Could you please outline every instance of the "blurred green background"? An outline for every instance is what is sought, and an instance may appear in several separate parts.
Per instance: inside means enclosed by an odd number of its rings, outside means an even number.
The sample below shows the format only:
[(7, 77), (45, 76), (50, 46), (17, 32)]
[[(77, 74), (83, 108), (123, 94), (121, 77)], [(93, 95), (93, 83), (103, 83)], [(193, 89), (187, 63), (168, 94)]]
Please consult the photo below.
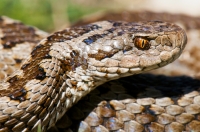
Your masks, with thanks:
[(0, 15), (4, 15), (21, 21), (26, 24), (31, 25), (33, 25), (45, 31), (51, 32), (58, 29), (62, 28), (62, 26), (68, 26), (82, 17), (83, 16), (103, 9), (105, 8), (101, 6), (101, 4), (104, 0), (100, 1), (100, 5), (98, 1), (98, 0), (89, 1), (83, 0), (0, 0)]
[(142, 10), (149, 10), (159, 12), (168, 12), (173, 13), (171, 12), (178, 13), (183, 12), (184, 14), (188, 13), (198, 15), (200, 11), (194, 7), (198, 7), (199, 10), (199, 0), (195, 0), (197, 1), (192, 3), (188, 0), (183, 1), (181, 0), (161, 0), (163, 1), (157, 0), (103, 0), (0, 0), (0, 15), (4, 15), (21, 21), (26, 24), (35, 26), (43, 30), (48, 32), (52, 32), (69, 26), (83, 17), (96, 12), (110, 10), (114, 11), (133, 10), (141, 11)]
[[(9, 17), (15, 19), (19, 20), (26, 24), (31, 25), (48, 32), (51, 32), (62, 29), (65, 27), (68, 27), (75, 22), (79, 20), (84, 16), (98, 12), (107, 11), (115, 11), (130, 10), (135, 9), (143, 5), (144, 5), (145, 1), (148, 2), (149, 0), (115, 0), (60, 0), (0, 0), (0, 15), (4, 15)], [(95, 14), (93, 17), (99, 16)]]

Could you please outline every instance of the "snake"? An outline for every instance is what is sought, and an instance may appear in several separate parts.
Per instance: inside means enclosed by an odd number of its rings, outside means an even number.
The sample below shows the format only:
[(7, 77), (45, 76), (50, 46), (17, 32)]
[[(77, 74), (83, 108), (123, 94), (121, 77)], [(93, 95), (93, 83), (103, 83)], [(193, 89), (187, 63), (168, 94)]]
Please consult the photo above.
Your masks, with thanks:
[[(2, 69), (1, 74), (3, 78), (0, 85), (0, 131), (37, 131), (39, 125), (42, 131), (46, 131), (52, 127), (66, 112), (73, 105), (86, 95), (97, 87), (109, 81), (128, 76), (141, 73), (164, 66), (172, 62), (180, 56), (186, 44), (187, 40), (186, 34), (184, 30), (175, 24), (159, 21), (135, 22), (113, 21), (101, 21), (92, 23), (87, 25), (68, 28), (54, 33), (46, 37), (47, 34), (33, 27), (27, 26), (22, 23), (6, 17), (0, 17), (0, 24), (1, 49), (0, 56), (2, 60)], [(20, 67), (7, 77), (4, 73), (13, 68), (10, 67)], [(150, 102), (153, 100), (149, 99), (143, 102)], [(29, 52), (28, 58), (26, 52)], [(23, 64), (19, 66), (22, 60)], [(162, 99), (159, 103), (162, 105)], [(137, 109), (137, 105), (133, 107)], [(121, 109), (117, 107), (114, 109)], [(45, 38), (41, 40), (44, 36)]]

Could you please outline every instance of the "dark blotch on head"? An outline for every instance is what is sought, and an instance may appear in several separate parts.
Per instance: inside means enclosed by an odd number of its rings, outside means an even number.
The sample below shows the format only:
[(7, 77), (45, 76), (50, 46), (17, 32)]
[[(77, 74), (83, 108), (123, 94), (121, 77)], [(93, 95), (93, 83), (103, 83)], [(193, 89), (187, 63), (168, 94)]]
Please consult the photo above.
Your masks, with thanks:
[(121, 31), (117, 33), (118, 36), (122, 36), (125, 32), (123, 31)]
[(93, 25), (92, 25), (87, 26), (93, 30), (95, 30), (101, 28), (101, 27), (95, 24)]
[[(72, 37), (67, 37), (63, 36), (62, 32), (61, 34), (62, 30), (61, 32), (57, 32), (52, 35), (48, 37), (47, 38), (48, 41), (53, 42), (63, 42), (67, 40), (70, 40), (74, 37), (70, 36)], [(70, 32), (70, 31), (69, 30), (69, 32)]]
[(53, 57), (49, 55), (50, 54), (45, 54), (44, 59), (51, 59)]
[(25, 96), (27, 92), (24, 88), (22, 88), (20, 89), (15, 91), (8, 95), (11, 99), (15, 100), (24, 101), (25, 100)]
[(114, 30), (115, 32), (116, 28), (112, 28), (107, 30), (107, 31), (111, 33), (113, 33)]
[[(72, 28), (63, 30), (64, 31), (57, 32), (52, 35), (48, 37), (47, 38), (48, 41), (52, 43), (55, 42), (62, 42), (73, 39), (74, 38), (76, 38), (84, 34), (97, 29), (101, 28), (100, 26), (93, 24), (95, 25), (90, 24), (88, 25), (77, 27)], [(92, 38), (88, 38), (87, 40), (86, 38), (84, 42), (87, 44), (90, 44), (94, 41), (92, 41), (93, 39)]]
[(88, 39), (85, 39), (82, 41), (88, 45), (94, 42), (93, 39), (87, 38)]
[(121, 26), (123, 24), (120, 22), (114, 22), (113, 25), (114, 27)]
[(53, 43), (54, 42), (62, 42), (73, 39), (74, 38), (76, 38), (82, 35), (91, 31), (92, 31), (93, 28), (90, 26), (83, 26), (81, 27), (76, 27), (68, 29), (62, 30), (64, 31), (57, 32), (52, 35), (48, 37), (47, 36), (47, 40)]
[(28, 63), (29, 64), (25, 64), (21, 66), (22, 71), (23, 70), (27, 68), (30, 64)]
[(43, 68), (39, 67), (38, 71), (39, 69), (39, 73), (36, 75), (36, 79), (41, 80), (43, 80), (46, 76), (46, 74)]
[(157, 20), (151, 22), (154, 22), (159, 23), (163, 23), (163, 21)]
[(129, 32), (133, 32), (138, 31), (138, 28), (135, 28), (133, 27), (128, 29)]
[(15, 59), (15, 62), (19, 64), (20, 63), (22, 62), (22, 59)]
[(37, 53), (38, 49), (43, 48), (41, 47), (45, 47), (44, 46), (40, 44), (41, 45), (37, 45), (36, 48), (35, 46), (31, 53), (32, 56), (35, 56)]
[(6, 35), (1, 38), (1, 39), (3, 47), (7, 49), (10, 48), (14, 47), (16, 44), (20, 44), (24, 42), (29, 42), (36, 43), (40, 41), (41, 37), (39, 36), (35, 33), (35, 29), (31, 27), (26, 26), (22, 23), (15, 23), (17, 22), (10, 24), (5, 24), (4, 22), (2, 25), (0, 20), (0, 28), (2, 29), (2, 33)]
[(100, 38), (102, 38), (104, 37), (100, 34), (95, 34), (91, 36), (86, 39), (85, 39), (82, 41), (88, 45), (94, 42)]
[(9, 82), (12, 86), (12, 82), (13, 84), (14, 82), (19, 80), (18, 76), (14, 76), (10, 78), (6, 81)]

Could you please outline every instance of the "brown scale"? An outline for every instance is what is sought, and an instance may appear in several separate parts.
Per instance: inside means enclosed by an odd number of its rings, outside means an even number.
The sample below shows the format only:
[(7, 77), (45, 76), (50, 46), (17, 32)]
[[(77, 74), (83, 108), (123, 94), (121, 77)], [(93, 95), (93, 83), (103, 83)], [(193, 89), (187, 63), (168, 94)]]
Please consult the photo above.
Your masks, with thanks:
[(70, 82), (72, 86), (72, 88), (76, 88), (77, 83), (78, 82), (74, 80), (70, 80)]
[(109, 33), (113, 33), (114, 30), (115, 32), (116, 28), (111, 28), (105, 31), (108, 31)]
[(132, 47), (130, 46), (124, 46), (123, 50), (123, 54), (124, 53), (132, 49)]
[(21, 66), (22, 71), (23, 70), (27, 67), (28, 67), (29, 64), (25, 64)]
[(105, 120), (105, 125), (107, 128), (112, 130), (114, 128), (115, 129), (119, 128), (123, 126), (123, 124), (114, 118), (109, 118), (106, 122)]
[(99, 34), (94, 34), (94, 35), (87, 38), (82, 41), (88, 45), (91, 44), (100, 38), (103, 38), (103, 35)]
[[(39, 44), (38, 46), (37, 44), (36, 48), (35, 46), (31, 53), (31, 56), (34, 57), (35, 57), (36, 54), (37, 56), (39, 52), (38, 51), (39, 49), (44, 48), (44, 45)], [(47, 43), (46, 42), (46, 44), (47, 44)], [(50, 45), (49, 44), (49, 46), (50, 46)]]
[[(93, 129), (99, 125), (103, 125), (109, 131), (113, 131), (114, 126), (121, 128), (114, 130), (116, 131), (120, 129), (126, 130), (126, 123), (130, 120), (137, 121), (142, 124), (142, 128), (136, 130), (153, 131), (156, 127), (159, 132), (165, 130), (157, 128), (161, 128), (159, 126), (165, 127), (169, 124), (161, 124), (158, 122), (159, 116), (155, 112), (158, 110), (150, 109), (153, 107), (150, 105), (141, 105), (142, 107), (141, 112), (137, 113), (131, 113), (125, 116), (123, 111), (129, 111), (126, 105), (131, 104), (131, 102), (127, 103), (122, 101), (128, 99), (128, 100), (149, 97), (156, 98), (169, 97), (174, 98), (174, 103), (177, 104), (177, 102), (181, 97), (181, 96), (194, 90), (198, 90), (200, 85), (200, 81), (195, 79), (184, 76), (174, 77), (169, 77), (160, 75), (143, 74), (135, 75), (129, 77), (121, 78), (114, 81), (108, 82), (98, 87), (93, 91), (87, 95), (75, 105), (70, 109), (67, 112), (65, 116), (68, 115), (68, 120), (71, 120), (72, 123), (70, 128), (74, 132), (78, 131), (77, 128), (84, 128), (80, 124), (81, 121), (85, 121), (89, 128)], [(196, 121), (196, 124), (199, 128), (199, 114), (191, 114), (190, 118), (186, 117), (191, 121)], [(121, 100), (120, 102), (127, 108), (120, 107), (123, 109), (117, 109), (119, 105), (112, 103), (113, 100)], [(179, 123), (184, 126), (183, 131), (186, 130), (190, 131), (192, 130), (185, 127), (191, 123)], [(67, 130), (68, 126), (64, 129), (64, 125), (62, 128), (58, 128), (60, 132)], [(90, 116), (91, 112), (97, 114), (96, 118)], [(152, 94), (151, 91), (153, 89), (161, 91)], [(110, 92), (114, 94), (114, 96), (110, 98), (110, 94), (106, 96), (105, 95)], [(89, 124), (95, 122), (100, 123), (95, 126)], [(118, 116), (118, 112), (123, 112), (122, 116)], [(62, 121), (66, 121), (66, 118), (63, 118)], [(164, 106), (163, 112), (166, 113)], [(120, 120), (124, 118), (129, 120)], [(117, 87), (118, 85), (122, 85), (118, 88)], [(122, 121), (120, 125), (119, 120)], [(81, 116), (76, 117), (80, 114)], [(149, 87), (151, 89), (149, 92)], [(151, 94), (147, 93), (150, 92)]]
[(123, 24), (120, 22), (114, 22), (113, 25), (115, 27), (121, 26)]
[(85, 91), (81, 86), (79, 87), (77, 87), (77, 91)]
[[(63, 35), (59, 35), (62, 33), (59, 32), (57, 32), (52, 35), (46, 38), (53, 43), (54, 42), (63, 42), (67, 40), (70, 40), (74, 37), (70, 36), (66, 36), (64, 37)], [(68, 32), (69, 34), (72, 33), (66, 30), (66, 32)]]
[[(92, 44), (93, 43), (98, 40), (98, 39), (103, 38), (109, 34), (114, 33), (112, 32), (116, 30), (116, 28), (111, 28), (107, 30), (106, 29), (105, 33), (101, 34), (95, 34), (91, 36), (90, 36), (82, 41), (83, 42), (87, 44), (88, 45)], [(118, 34), (121, 34), (122, 36), (123, 33), (123, 31)]]
[(39, 42), (41, 38), (36, 34), (35, 33), (35, 29), (31, 27), (26, 26), (22, 23), (13, 23), (11, 24), (0, 24), (0, 28), (2, 29), (2, 33), (6, 35), (5, 36), (1, 38), (2, 43), (4, 48), (10, 48), (14, 47), (17, 43), (18, 44), (25, 42), (31, 42), (35, 43)]
[(100, 115), (101, 113), (101, 116), (105, 117), (116, 116), (116, 112), (111, 106), (109, 103), (105, 102), (105, 104), (104, 104), (100, 107), (99, 108), (100, 113), (99, 111)]
[[(81, 29), (78, 31), (82, 32), (81, 28), (82, 29), (86, 29), (89, 31), (94, 30), (101, 28), (103, 28), (95, 24), (90, 24), (86, 23), (89, 25), (77, 26), (70, 29)], [(83, 30), (83, 31), (84, 31), (85, 30)]]
[(126, 31), (121, 31), (117, 33), (118, 36), (122, 36), (125, 32)]
[(36, 76), (35, 78), (39, 80), (44, 80), (42, 79), (46, 78), (46, 74), (43, 68), (39, 67), (39, 72)]
[(22, 88), (22, 89), (17, 90), (8, 96), (11, 98), (11, 99), (23, 101), (25, 100), (25, 96), (27, 92), (26, 90)]
[(17, 64), (21, 64), (22, 63), (22, 59), (14, 59)]
[(84, 26), (80, 27), (76, 27), (68, 29), (62, 30), (64, 31), (54, 33), (54, 34), (49, 37), (48, 36), (48, 40), (50, 40), (54, 42), (63, 42), (67, 40), (72, 40), (70, 39), (76, 38), (80, 36), (93, 30), (99, 29), (100, 27), (96, 25), (89, 24), (89, 25)]
[[(32, 53), (32, 61), (27, 64), (25, 64), (20, 68), (23, 69), (24, 75), (23, 77), (19, 76), (15, 76), (9, 79), (8, 82), (10, 82), (11, 86), (7, 89), (9, 89), (11, 90), (11, 94), (8, 96), (12, 97), (11, 99), (19, 100), (18, 99), (22, 96), (20, 95), (24, 95), (25, 92), (24, 92), (20, 94), (21, 91), (26, 91), (24, 87), (24, 86), (29, 80), (36, 79), (42, 80), (46, 77), (46, 73), (43, 71), (45, 70), (40, 67), (39, 68), (39, 64), (45, 55), (46, 54), (48, 54), (50, 47), (49, 43), (45, 44), (45, 46), (42, 46), (38, 45), (39, 48), (35, 48), (38, 50), (34, 50)], [(17, 95), (16, 93), (17, 91)]]
[[(35, 47), (31, 53), (31, 58), (32, 56), (31, 62), (28, 63), (21, 66), (22, 71), (23, 69), (24, 75), (23, 77), (18, 77), (10, 78), (9, 82), (12, 82), (10, 87), (6, 91), (2, 92), (1, 96), (7, 95), (7, 93), (12, 93), (8, 95), (11, 97), (14, 97), (11, 99), (15, 99), (18, 100), (21, 96), (22, 95), (24, 96), (25, 91), (24, 86), (29, 80), (35, 79), (44, 80), (42, 79), (46, 78), (46, 74), (44, 70), (38, 65), (44, 58), (48, 58), (51, 59), (51, 57), (49, 54), (50, 48), (54, 42), (60, 42), (72, 39), (96, 29), (100, 28), (102, 28), (96, 25), (90, 25), (92, 24), (81, 27), (72, 28), (68, 30), (64, 30), (60, 32), (56, 32), (56, 33), (52, 35), (47, 38), (47, 42), (44, 45), (40, 44)], [(81, 65), (83, 65), (84, 70), (85, 69), (87, 68), (86, 61), (83, 57), (79, 57), (79, 54), (75, 52), (72, 52), (71, 55), (72, 59), (66, 61), (64, 62), (70, 65), (61, 65), (61, 68), (65, 68), (62, 70), (65, 71), (73, 70), (77, 67)], [(21, 92), (22, 90), (23, 92), (23, 93)], [(14, 26), (16, 29), (15, 25)], [(71, 62), (66, 62), (69, 61)]]
[(64, 66), (67, 71), (72, 71), (70, 70), (74, 71), (77, 67), (81, 66), (84, 70), (85, 69), (87, 68), (87, 60), (82, 56), (80, 56), (78, 51), (73, 50), (70, 54), (71, 58), (70, 59), (66, 59), (66, 60), (62, 62), (65, 64)]
[(71, 98), (73, 96), (71, 92), (67, 92), (66, 95), (66, 97)]
[[(35, 79), (44, 80), (42, 79), (46, 78), (46, 74), (44, 71), (38, 64), (45, 58), (51, 59), (51, 56), (48, 54), (50, 50), (52, 43), (56, 42), (60, 42), (72, 39), (96, 29), (100, 28), (102, 28), (96, 25), (90, 25), (92, 24), (81, 27), (72, 28), (68, 30), (64, 30), (60, 32), (56, 32), (56, 33), (52, 35), (47, 38), (47, 42), (43, 45), (41, 44), (36, 46), (31, 53), (32, 61), (28, 63), (23, 65), (21, 68), (24, 72), (24, 77), (18, 77), (10, 78), (9, 82), (12, 82), (10, 87), (8, 88), (7, 92), (3, 92), (2, 96), (7, 94), (3, 94), (6, 93), (7, 93), (10, 91), (11, 94), (9, 96), (14, 98), (11, 99), (19, 99), (21, 95), (24, 95), (24, 92), (22, 93), (19, 92), (24, 91), (25, 91), (24, 86), (29, 80)], [(71, 55), (72, 59), (70, 61), (70, 65), (66, 66), (61, 65), (61, 68), (65, 68), (62, 70), (65, 71), (73, 70), (77, 67), (81, 65), (83, 65), (84, 70), (87, 67), (86, 62), (86, 61), (83, 57), (79, 57), (79, 54), (75, 52), (72, 52)], [(16, 29), (15, 25), (14, 26)]]
[[(39, 45), (35, 47), (31, 54), (32, 56), (32, 61), (28, 63), (23, 65), (21, 68), (22, 69), (24, 73), (24, 77), (14, 77), (9, 79), (9, 80), (7, 81), (12, 82), (10, 87), (8, 89), (12, 90), (11, 91), (11, 94), (9, 96), (14, 98), (10, 98), (12, 99), (16, 99), (17, 101), (24, 92), (20, 94), (20, 91), (25, 91), (24, 86), (29, 80), (35, 79), (44, 80), (42, 79), (46, 78), (46, 74), (42, 68), (40, 66), (39, 68), (39, 63), (42, 61), (43, 57), (44, 57), (49, 53), (51, 44), (50, 42), (47, 42), (43, 45)], [(17, 92), (19, 94), (14, 94)], [(21, 90), (22, 89), (24, 90)]]
[(136, 115), (136, 121), (142, 124), (145, 124), (150, 123), (155, 121), (156, 119), (153, 115), (149, 114), (140, 114)]
[[(35, 124), (38, 119), (43, 119), (46, 115), (48, 112), (46, 111), (50, 111), (58, 102), (61, 97), (62, 92), (59, 93), (59, 92), (64, 80), (63, 79), (63, 78), (59, 76), (62, 74), (64, 74), (65, 70), (64, 72), (61, 68), (60, 70), (56, 72), (58, 73), (54, 78), (52, 77), (55, 81), (56, 83), (54, 87), (52, 87), (54, 92), (53, 92), (46, 96), (42, 96), (42, 99), (41, 97), (39, 103), (38, 101), (39, 106), (37, 106), (34, 110), (29, 112), (22, 116), (25, 118), (16, 119), (25, 122), (29, 122), (30, 118), (34, 116), (35, 115), (37, 115), (35, 120), (31, 123), (29, 123), (27, 127), (29, 131), (31, 130), (33, 125)], [(10, 98), (16, 100), (16, 99), (21, 101), (25, 100), (26, 95), (26, 91), (23, 90), (25, 89), (20, 89), (20, 90), (13, 92), (11, 96), (10, 94)], [(39, 67), (40, 69), (37, 70), (40, 72), (44, 72), (43, 68), (42, 70), (38, 65), (35, 67)], [(29, 66), (31, 66), (31, 62), (30, 65), (27, 66), (25, 71), (26, 71), (30, 68), (33, 68)], [(18, 123), (16, 122), (14, 122), (13, 125), (14, 126)], [(41, 49), (34, 51), (40, 52), (41, 50)], [(34, 56), (37, 57), (37, 54)], [(11, 127), (12, 129), (12, 126), (8, 126)], [(60, 109), (59, 106), (58, 109)], [(51, 108), (50, 106), (51, 103)], [(40, 77), (39, 79), (41, 79)]]
[(120, 50), (114, 49), (109, 52), (104, 51), (102, 50), (98, 50), (98, 53), (94, 54), (89, 54), (87, 55), (91, 58), (95, 58), (97, 60), (101, 60), (105, 58), (111, 57)]
[(16, 76), (11, 77), (13, 78), (8, 78), (7, 82), (11, 83), (11, 84), (19, 79), (19, 77), (15, 75)]

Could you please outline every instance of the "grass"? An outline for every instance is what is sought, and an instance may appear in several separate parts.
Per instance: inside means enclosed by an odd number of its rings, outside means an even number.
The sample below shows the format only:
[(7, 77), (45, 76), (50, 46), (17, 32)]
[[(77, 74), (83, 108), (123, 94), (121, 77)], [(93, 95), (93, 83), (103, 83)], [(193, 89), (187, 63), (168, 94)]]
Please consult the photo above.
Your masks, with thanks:
[(0, 3), (0, 15), (4, 15), (12, 18), (20, 20), (24, 23), (38, 27), (38, 28), (49, 32), (49, 31), (53, 31), (59, 28), (64, 25), (68, 25), (73, 22), (77, 21), (77, 20), (84, 15), (100, 10), (100, 8), (92, 7), (88, 5), (74, 3), (72, 0), (61, 0), (57, 1), (53, 0), (35, 0), (31, 1), (25, 0), (1, 0)]

